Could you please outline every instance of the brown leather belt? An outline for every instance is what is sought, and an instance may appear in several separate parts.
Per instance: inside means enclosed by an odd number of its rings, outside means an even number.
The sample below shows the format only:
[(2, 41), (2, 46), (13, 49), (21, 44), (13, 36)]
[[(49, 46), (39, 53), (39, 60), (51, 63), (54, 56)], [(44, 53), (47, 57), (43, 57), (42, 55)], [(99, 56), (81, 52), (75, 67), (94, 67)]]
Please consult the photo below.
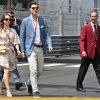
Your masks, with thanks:
[(42, 45), (40, 45), (34, 44), (34, 46), (40, 48), (44, 46)]

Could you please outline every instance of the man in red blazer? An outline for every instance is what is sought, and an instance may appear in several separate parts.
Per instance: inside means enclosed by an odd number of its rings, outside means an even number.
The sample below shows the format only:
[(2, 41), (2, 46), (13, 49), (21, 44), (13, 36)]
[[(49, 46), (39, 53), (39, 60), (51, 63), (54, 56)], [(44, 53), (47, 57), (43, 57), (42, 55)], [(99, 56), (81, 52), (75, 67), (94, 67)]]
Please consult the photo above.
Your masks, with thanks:
[(90, 63), (92, 63), (94, 69), (99, 83), (100, 85), (100, 25), (99, 27), (97, 23), (98, 15), (96, 11), (92, 11), (90, 14), (90, 21), (91, 19), (90, 23), (87, 23), (89, 24), (83, 26), (81, 31), (80, 34), (79, 45), (80, 43), (80, 54), (82, 59), (81, 60), (81, 64), (79, 70), (78, 76), (77, 79), (77, 83), (76, 90), (78, 91), (85, 92), (86, 90), (84, 89), (82, 84), (87, 71), (89, 67)]

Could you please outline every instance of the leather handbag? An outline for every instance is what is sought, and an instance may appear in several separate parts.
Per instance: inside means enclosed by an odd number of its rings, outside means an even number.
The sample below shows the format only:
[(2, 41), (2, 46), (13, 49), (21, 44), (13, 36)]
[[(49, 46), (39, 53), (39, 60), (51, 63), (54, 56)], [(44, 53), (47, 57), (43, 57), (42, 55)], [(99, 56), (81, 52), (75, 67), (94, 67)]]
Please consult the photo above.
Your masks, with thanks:
[(6, 46), (2, 45), (0, 45), (0, 53), (5, 53), (7, 49), (6, 50)]

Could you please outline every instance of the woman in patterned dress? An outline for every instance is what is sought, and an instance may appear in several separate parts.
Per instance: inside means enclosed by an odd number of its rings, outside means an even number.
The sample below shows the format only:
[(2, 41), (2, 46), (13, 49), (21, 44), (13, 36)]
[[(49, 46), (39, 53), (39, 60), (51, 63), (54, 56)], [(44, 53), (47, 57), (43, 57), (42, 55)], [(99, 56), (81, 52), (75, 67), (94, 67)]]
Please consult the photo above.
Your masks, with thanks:
[[(14, 45), (16, 47), (18, 55), (20, 55), (19, 46), (19, 38), (15, 30), (11, 28), (10, 27), (10, 22), (11, 20), (9, 15), (5, 14), (1, 19), (0, 24), (0, 45), (4, 45), (6, 48), (6, 52), (4, 53), (0, 53), (0, 65), (3, 69), (4, 71), (3, 78), (1, 84), (3, 81), (4, 85), (5, 83), (6, 89), (6, 94), (8, 97), (12, 97), (11, 88), (10, 90), (9, 80), (11, 71), (15, 69), (16, 67), (16, 58), (14, 49)], [(0, 92), (2, 95), (2, 83), (1, 85)]]

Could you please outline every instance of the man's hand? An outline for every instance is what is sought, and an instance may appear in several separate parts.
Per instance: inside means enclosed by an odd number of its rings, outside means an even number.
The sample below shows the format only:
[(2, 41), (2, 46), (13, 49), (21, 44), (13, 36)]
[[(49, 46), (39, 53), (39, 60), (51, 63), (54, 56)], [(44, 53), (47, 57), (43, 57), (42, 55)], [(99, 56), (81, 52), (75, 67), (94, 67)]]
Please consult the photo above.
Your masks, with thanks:
[(49, 53), (51, 53), (53, 49), (51, 48), (53, 47), (49, 47), (48, 50)]
[(21, 58), (25, 58), (25, 56), (24, 52), (21, 52)]
[(87, 55), (85, 51), (82, 51), (82, 55), (83, 57), (87, 57)]

